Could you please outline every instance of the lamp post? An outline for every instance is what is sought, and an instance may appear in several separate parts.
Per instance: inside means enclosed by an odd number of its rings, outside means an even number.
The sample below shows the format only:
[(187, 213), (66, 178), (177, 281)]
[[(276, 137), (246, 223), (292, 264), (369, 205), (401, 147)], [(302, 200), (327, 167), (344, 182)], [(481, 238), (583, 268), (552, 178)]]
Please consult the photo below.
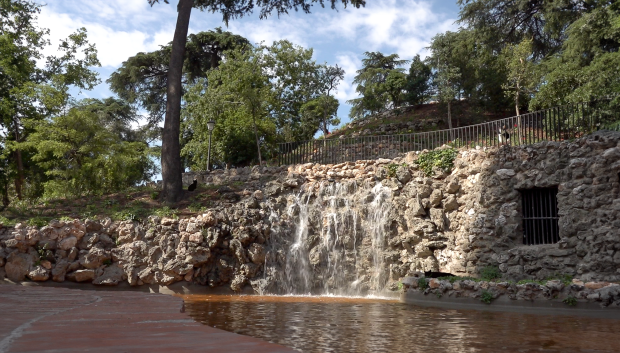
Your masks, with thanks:
[(213, 120), (211, 120), (207, 122), (207, 127), (209, 131), (209, 140), (208, 155), (207, 170), (210, 171), (211, 169), (210, 157), (211, 151), (211, 139), (213, 130), (215, 125), (215, 121)]

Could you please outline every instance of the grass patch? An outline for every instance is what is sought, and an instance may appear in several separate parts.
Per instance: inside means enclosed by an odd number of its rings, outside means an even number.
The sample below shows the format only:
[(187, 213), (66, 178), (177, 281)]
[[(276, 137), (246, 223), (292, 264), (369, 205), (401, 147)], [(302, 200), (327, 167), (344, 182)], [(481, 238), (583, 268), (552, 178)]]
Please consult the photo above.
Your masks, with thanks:
[(166, 206), (153, 210), (153, 215), (155, 215), (159, 217), (178, 218), (178, 211), (167, 206)]

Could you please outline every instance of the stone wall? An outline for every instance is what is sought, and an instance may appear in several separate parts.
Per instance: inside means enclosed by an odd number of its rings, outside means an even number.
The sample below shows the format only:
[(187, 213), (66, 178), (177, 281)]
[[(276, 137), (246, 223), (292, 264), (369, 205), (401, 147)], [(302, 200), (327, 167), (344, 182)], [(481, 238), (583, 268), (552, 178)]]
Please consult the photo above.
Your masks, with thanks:
[[(244, 182), (247, 187), (243, 194), (226, 198), (203, 214), (189, 219), (151, 218), (142, 222), (113, 222), (108, 219), (65, 222), (55, 221), (42, 228), (21, 226), (0, 229), (0, 279), (7, 277), (14, 280), (91, 282), (100, 285), (113, 285), (126, 281), (131, 285), (171, 283), (185, 281), (214, 287), (227, 286), (237, 291), (250, 284), (256, 291), (268, 290), (282, 291), (283, 269), (290, 257), (291, 240), (299, 227), (299, 199), (339, 202), (360, 214), (359, 224), (336, 244), (345, 255), (339, 265), (369, 289), (373, 263), (378, 265), (382, 284), (394, 290), (401, 279), (421, 271), (440, 271), (476, 277), (483, 266), (498, 266), (506, 279), (547, 278), (562, 274), (588, 281), (620, 281), (620, 133), (600, 132), (572, 142), (536, 144), (532, 146), (461, 150), (450, 173), (438, 171), (434, 177), (428, 177), (416, 167), (417, 153), (413, 152), (393, 160), (362, 161), (330, 165), (307, 164), (281, 168), (250, 168), (199, 174), (200, 183)], [(556, 244), (523, 246), (520, 189), (558, 186), (560, 242)], [(307, 228), (310, 240), (304, 245), (314, 284), (331, 281), (330, 272), (323, 270), (329, 261), (319, 239), (328, 225), (320, 203), (315, 202), (313, 224)], [(379, 184), (389, 190), (389, 213), (377, 227), (386, 232), (379, 243), (371, 242), (358, 227), (370, 227), (369, 205), (377, 199), (370, 190)], [(326, 185), (345, 185), (351, 197), (344, 201), (320, 195)], [(370, 261), (370, 246), (381, 251), (381, 261)], [(224, 196), (231, 193), (223, 186), (217, 191)], [(390, 165), (398, 164), (395, 174), (390, 176)], [(186, 173), (186, 184), (197, 175)]]

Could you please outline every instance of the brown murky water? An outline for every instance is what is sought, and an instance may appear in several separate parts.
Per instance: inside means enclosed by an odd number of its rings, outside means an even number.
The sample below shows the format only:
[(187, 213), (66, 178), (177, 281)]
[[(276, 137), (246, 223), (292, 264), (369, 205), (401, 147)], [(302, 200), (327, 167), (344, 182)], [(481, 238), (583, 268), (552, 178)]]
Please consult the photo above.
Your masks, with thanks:
[(228, 331), (259, 338), (306, 352), (446, 352), (450, 353), (532, 352), (620, 352), (620, 320), (574, 317), (443, 309), (418, 307), (389, 300), (321, 297), (196, 295), (184, 296), (188, 314), (199, 322)]

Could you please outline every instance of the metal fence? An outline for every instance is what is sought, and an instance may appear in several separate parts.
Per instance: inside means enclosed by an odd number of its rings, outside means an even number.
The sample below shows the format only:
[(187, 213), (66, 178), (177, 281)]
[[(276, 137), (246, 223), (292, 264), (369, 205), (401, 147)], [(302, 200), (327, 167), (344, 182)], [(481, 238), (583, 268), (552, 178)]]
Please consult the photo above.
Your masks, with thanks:
[(600, 100), (591, 102), (565, 105), (480, 124), (444, 130), (407, 134), (347, 137), (328, 139), (318, 139), (300, 142), (278, 143), (278, 165), (310, 163), (333, 164), (351, 161), (384, 158), (394, 158), (403, 152), (430, 150), (445, 145), (456, 147), (493, 147), (507, 144), (514, 146), (532, 144), (543, 141), (557, 141), (572, 140), (602, 129), (620, 131), (620, 112), (610, 104), (610, 100)]

